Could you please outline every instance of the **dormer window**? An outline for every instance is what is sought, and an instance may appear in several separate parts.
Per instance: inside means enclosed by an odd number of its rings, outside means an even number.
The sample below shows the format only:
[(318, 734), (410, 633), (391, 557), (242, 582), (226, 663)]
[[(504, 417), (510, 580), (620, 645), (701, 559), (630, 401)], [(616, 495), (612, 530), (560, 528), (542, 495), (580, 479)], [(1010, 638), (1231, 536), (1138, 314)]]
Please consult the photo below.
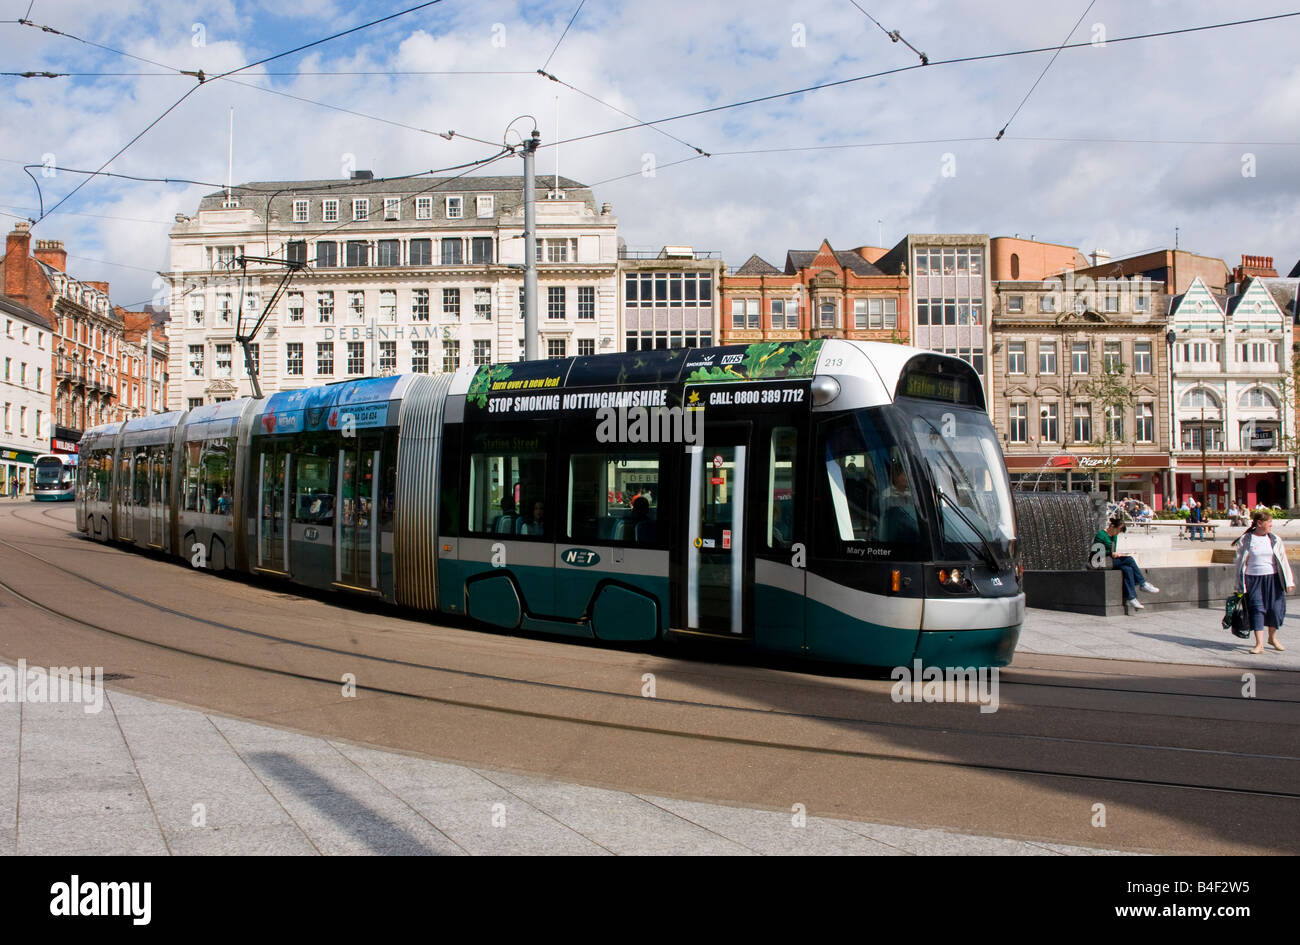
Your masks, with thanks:
[(416, 197), (415, 204), (415, 215), (417, 220), (426, 220), (432, 218), (432, 197), (424, 196)]
[(400, 214), (401, 202), (400, 198), (384, 198), (384, 220), (389, 221), (395, 221), (400, 219)]
[(494, 197), (491, 195), (479, 195), (476, 199), (476, 213), (478, 218), (492, 218), (494, 211)]
[(450, 196), (446, 198), (446, 217), (449, 219), (458, 219), (463, 217), (463, 198), (460, 196)]
[(309, 214), (309, 200), (295, 200), (293, 204), (293, 223), (304, 223), (308, 222)]
[(322, 218), (324, 222), (337, 222), (339, 213), (339, 203), (338, 199), (327, 199), (322, 201)]
[(369, 202), (368, 198), (355, 198), (353, 201), (353, 217), (354, 221), (367, 221), (369, 213)]

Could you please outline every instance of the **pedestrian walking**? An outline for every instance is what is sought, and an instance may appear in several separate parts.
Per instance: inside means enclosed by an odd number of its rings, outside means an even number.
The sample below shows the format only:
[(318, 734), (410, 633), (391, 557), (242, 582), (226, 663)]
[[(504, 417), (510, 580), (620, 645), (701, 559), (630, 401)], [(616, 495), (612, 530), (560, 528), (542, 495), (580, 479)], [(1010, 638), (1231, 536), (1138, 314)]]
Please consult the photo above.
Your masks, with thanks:
[(1137, 598), (1136, 591), (1140, 589), (1148, 593), (1158, 593), (1159, 589), (1147, 581), (1136, 561), (1131, 555), (1115, 553), (1116, 536), (1126, 530), (1122, 519), (1116, 515), (1110, 519), (1107, 526), (1096, 533), (1094, 548), (1099, 546), (1111, 560), (1110, 568), (1122, 571), (1124, 606), (1135, 610), (1143, 609), (1144, 605)]
[(1258, 654), (1263, 652), (1265, 627), (1267, 628), (1269, 645), (1280, 652), (1286, 648), (1276, 638), (1286, 614), (1286, 594), (1294, 590), (1294, 580), (1282, 540), (1272, 533), (1272, 514), (1264, 509), (1252, 512), (1252, 525), (1238, 540), (1235, 566), (1236, 590), (1245, 593), (1249, 627), (1254, 633), (1255, 646), (1250, 653)]

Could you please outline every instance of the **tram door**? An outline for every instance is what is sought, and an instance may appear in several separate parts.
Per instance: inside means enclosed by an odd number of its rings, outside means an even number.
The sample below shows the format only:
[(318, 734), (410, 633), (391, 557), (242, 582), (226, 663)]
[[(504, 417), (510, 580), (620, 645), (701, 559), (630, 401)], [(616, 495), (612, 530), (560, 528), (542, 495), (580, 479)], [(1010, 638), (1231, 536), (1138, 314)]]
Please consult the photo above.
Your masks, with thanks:
[(149, 541), (151, 547), (162, 548), (164, 543), (165, 518), (167, 509), (167, 485), (168, 449), (163, 446), (154, 446), (148, 452)]
[(336, 514), (335, 579), (340, 584), (359, 589), (376, 589), (378, 585), (378, 552), (379, 544), (378, 519), (375, 506), (376, 478), (380, 469), (382, 436), (377, 434), (360, 434), (344, 440), (345, 447), (339, 451), (338, 484), (337, 494), (340, 501)]
[(741, 635), (746, 632), (745, 607), (747, 537), (745, 525), (749, 424), (706, 424), (702, 444), (690, 446), (690, 517), (687, 530), (687, 629), (716, 634)]
[(289, 573), (289, 552), (288, 529), (291, 513), (290, 503), (292, 498), (288, 486), (291, 481), (291, 455), (288, 441), (264, 441), (258, 460), (258, 487), (257, 564), (260, 569)]
[(134, 478), (134, 461), (132, 456), (123, 451), (120, 455), (117, 482), (116, 510), (117, 514), (117, 537), (123, 540), (134, 541), (134, 505), (132, 501), (132, 490)]

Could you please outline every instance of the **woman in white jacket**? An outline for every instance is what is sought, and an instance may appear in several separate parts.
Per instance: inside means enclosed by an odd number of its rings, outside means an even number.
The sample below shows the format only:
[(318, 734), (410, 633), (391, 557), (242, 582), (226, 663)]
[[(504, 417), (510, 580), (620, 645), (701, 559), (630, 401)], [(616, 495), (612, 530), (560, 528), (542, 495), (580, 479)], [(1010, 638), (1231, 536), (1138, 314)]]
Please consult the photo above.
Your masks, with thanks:
[(1255, 646), (1250, 652), (1256, 654), (1263, 651), (1263, 631), (1267, 626), (1269, 645), (1280, 651), (1286, 649), (1277, 639), (1277, 631), (1285, 619), (1286, 593), (1294, 590), (1294, 581), (1282, 540), (1271, 532), (1272, 515), (1266, 509), (1252, 512), (1252, 526), (1240, 540), (1235, 562), (1236, 590), (1246, 593), (1246, 605), (1251, 628), (1254, 632)]

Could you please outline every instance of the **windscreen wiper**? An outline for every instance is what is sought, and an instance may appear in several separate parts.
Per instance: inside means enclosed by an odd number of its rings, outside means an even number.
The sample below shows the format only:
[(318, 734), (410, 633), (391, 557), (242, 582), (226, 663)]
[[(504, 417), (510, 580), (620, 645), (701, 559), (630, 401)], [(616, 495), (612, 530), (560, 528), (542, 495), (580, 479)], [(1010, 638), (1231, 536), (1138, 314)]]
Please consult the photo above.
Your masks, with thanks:
[(983, 549), (986, 553), (986, 560), (995, 571), (999, 572), (1006, 570), (1008, 566), (1004, 566), (992, 545), (983, 533), (961, 509), (957, 503), (945, 492), (936, 486), (936, 491), (941, 501), (945, 501), (958, 515), (979, 539)]

